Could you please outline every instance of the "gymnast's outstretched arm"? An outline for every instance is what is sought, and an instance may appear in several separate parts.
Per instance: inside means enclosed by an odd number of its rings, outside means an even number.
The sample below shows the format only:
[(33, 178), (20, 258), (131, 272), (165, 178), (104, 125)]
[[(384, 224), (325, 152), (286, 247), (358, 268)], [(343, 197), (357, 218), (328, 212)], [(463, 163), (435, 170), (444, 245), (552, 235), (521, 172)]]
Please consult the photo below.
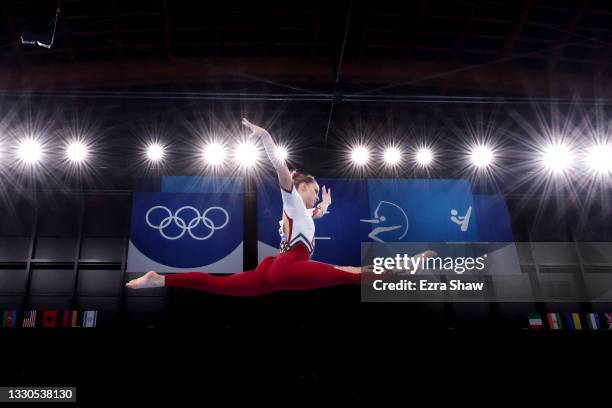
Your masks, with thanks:
[(276, 146), (269, 132), (265, 129), (251, 123), (245, 118), (242, 119), (242, 124), (248, 127), (252, 132), (248, 137), (261, 140), (267, 155), (269, 159), (276, 171), (278, 176), (280, 186), (286, 191), (291, 191), (293, 187), (293, 180), (284, 160), (278, 157), (276, 153)]

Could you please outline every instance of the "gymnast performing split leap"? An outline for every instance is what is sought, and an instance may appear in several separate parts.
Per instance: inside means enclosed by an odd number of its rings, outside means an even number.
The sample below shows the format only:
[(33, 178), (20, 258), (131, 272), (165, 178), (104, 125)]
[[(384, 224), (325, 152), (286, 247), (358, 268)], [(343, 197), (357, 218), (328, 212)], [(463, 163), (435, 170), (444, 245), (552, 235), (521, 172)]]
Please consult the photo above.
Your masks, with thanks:
[[(315, 227), (313, 218), (320, 218), (331, 203), (331, 189), (327, 190), (323, 187), (323, 201), (320, 206), (315, 207), (319, 194), (319, 186), (314, 177), (289, 171), (283, 159), (278, 158), (275, 152), (276, 146), (268, 131), (243, 119), (241, 123), (251, 130), (249, 138), (261, 141), (269, 159), (277, 172), (283, 204), (283, 220), (281, 224), (281, 236), (283, 237), (278, 255), (266, 257), (254, 270), (223, 276), (218, 276), (203, 272), (176, 273), (165, 276), (151, 270), (139, 278), (129, 281), (126, 286), (133, 289), (160, 287), (166, 286), (193, 289), (221, 295), (238, 296), (255, 296), (279, 291), (306, 290), (346, 284), (360, 284), (362, 278), (362, 268), (349, 266), (337, 266), (310, 260), (315, 244)], [(365, 266), (363, 272), (372, 275)]]

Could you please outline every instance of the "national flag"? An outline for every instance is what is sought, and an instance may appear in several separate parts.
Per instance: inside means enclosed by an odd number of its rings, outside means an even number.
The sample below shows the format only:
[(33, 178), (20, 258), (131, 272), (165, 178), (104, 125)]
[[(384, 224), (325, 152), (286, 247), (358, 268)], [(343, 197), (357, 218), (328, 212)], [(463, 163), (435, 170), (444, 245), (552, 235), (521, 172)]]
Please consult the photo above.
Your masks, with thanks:
[(582, 326), (581, 321), (579, 315), (579, 313), (567, 313), (567, 317), (568, 329), (573, 330), (582, 330)]
[(97, 311), (85, 311), (83, 317), (83, 327), (96, 327), (97, 315)]
[(548, 313), (547, 316), (549, 327), (552, 330), (558, 330), (563, 328), (562, 325), (561, 318), (559, 313)]
[(612, 330), (612, 313), (605, 313), (604, 315), (606, 319), (607, 328), (608, 330)]
[(63, 316), (62, 323), (62, 327), (77, 327), (77, 316), (78, 312), (76, 310), (72, 310), (70, 311), (64, 311)]
[(37, 311), (33, 310), (29, 310), (31, 311), (25, 311), (24, 314), (23, 322), (22, 327), (36, 327), (36, 319)]
[(12, 327), (12, 328), (16, 327), (17, 319), (17, 311), (12, 310), (10, 311), (4, 311), (2, 319), (2, 327)]
[(543, 325), (541, 317), (539, 313), (530, 313), (529, 316), (529, 326), (533, 329), (542, 329)]
[(43, 313), (43, 318), (42, 327), (49, 327), (47, 328), (56, 327), (57, 325), (57, 311), (55, 310), (45, 310)]
[(588, 313), (587, 316), (587, 322), (590, 330), (600, 330), (601, 326), (599, 318), (597, 314), (595, 313)]

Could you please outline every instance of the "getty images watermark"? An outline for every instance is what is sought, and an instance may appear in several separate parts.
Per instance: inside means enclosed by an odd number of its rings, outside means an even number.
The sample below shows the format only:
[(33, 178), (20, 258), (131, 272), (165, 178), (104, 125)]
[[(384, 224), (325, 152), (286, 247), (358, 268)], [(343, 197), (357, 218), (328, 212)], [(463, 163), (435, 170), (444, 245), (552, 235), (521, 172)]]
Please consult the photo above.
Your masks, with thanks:
[(366, 265), (362, 277), (362, 301), (448, 301), (454, 298), (464, 300), (471, 298), (475, 300), (483, 300), (488, 297), (489, 281), (487, 263), (490, 252), (494, 250), (490, 245), (469, 244), (409, 243), (392, 244), (388, 243), (362, 243), (362, 265)]
[[(460, 276), (467, 272), (484, 270), (487, 254), (477, 257), (440, 257), (432, 249), (416, 255), (397, 254), (393, 257), (374, 257), (371, 270), (374, 275), (382, 275), (383, 273), (400, 275), (405, 274), (413, 275), (420, 271), (442, 271), (447, 273), (452, 272)], [(428, 279), (420, 279), (416, 280), (400, 279), (396, 281), (386, 281), (382, 278), (373, 280), (372, 287), (378, 291), (388, 290), (429, 291), (482, 291), (486, 282), (466, 282), (459, 279), (451, 279), (447, 282)]]
[[(612, 268), (594, 268), (588, 265), (572, 264), (563, 265), (564, 253), (559, 254), (559, 266), (539, 265), (532, 253), (551, 253), (551, 247), (545, 243), (519, 242), (401, 243), (370, 243), (362, 243), (362, 263), (364, 270), (362, 274), (361, 296), (362, 302), (612, 302)], [(579, 243), (584, 254), (602, 252), (601, 248), (591, 243)]]

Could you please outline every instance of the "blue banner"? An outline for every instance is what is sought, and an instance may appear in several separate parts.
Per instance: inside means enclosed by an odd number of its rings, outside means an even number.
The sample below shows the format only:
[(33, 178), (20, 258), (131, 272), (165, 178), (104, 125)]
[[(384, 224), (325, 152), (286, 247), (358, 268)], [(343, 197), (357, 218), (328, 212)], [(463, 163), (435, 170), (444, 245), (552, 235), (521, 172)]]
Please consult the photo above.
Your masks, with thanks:
[(477, 217), (474, 210), (470, 183), (466, 180), (422, 179), (372, 179), (367, 181), (372, 227), (371, 239), (378, 242), (454, 242), (479, 241)]
[(164, 177), (161, 184), (163, 192), (136, 192), (133, 197), (132, 220), (127, 272), (145, 272), (150, 269), (162, 272), (203, 271), (215, 273), (231, 273), (243, 271), (243, 232), (244, 228), (243, 205), (243, 193), (241, 181), (225, 180), (214, 180), (210, 178), (181, 178)]
[[(316, 228), (315, 247), (313, 259), (338, 265), (360, 265), (361, 242), (423, 242), (427, 243), (448, 242), (508, 242), (513, 240), (508, 214), (503, 197), (498, 195), (486, 196), (472, 194), (470, 182), (466, 180), (408, 179), (375, 179), (363, 180), (341, 179), (317, 179), (318, 184), (332, 188), (332, 204), (324, 217), (315, 221)], [(280, 221), (282, 217), (282, 204), (277, 179), (268, 179), (258, 185), (258, 241), (259, 259), (278, 253)]]
[(500, 195), (482, 195), (474, 194), (473, 197), (475, 211), (479, 216), (480, 221), (478, 224), (478, 234), (481, 242), (511, 242), (514, 240), (508, 211), (504, 197)]
[(230, 177), (216, 177), (194, 176), (163, 176), (161, 180), (161, 192), (189, 193), (222, 193), (243, 195), (243, 183), (242, 179)]

